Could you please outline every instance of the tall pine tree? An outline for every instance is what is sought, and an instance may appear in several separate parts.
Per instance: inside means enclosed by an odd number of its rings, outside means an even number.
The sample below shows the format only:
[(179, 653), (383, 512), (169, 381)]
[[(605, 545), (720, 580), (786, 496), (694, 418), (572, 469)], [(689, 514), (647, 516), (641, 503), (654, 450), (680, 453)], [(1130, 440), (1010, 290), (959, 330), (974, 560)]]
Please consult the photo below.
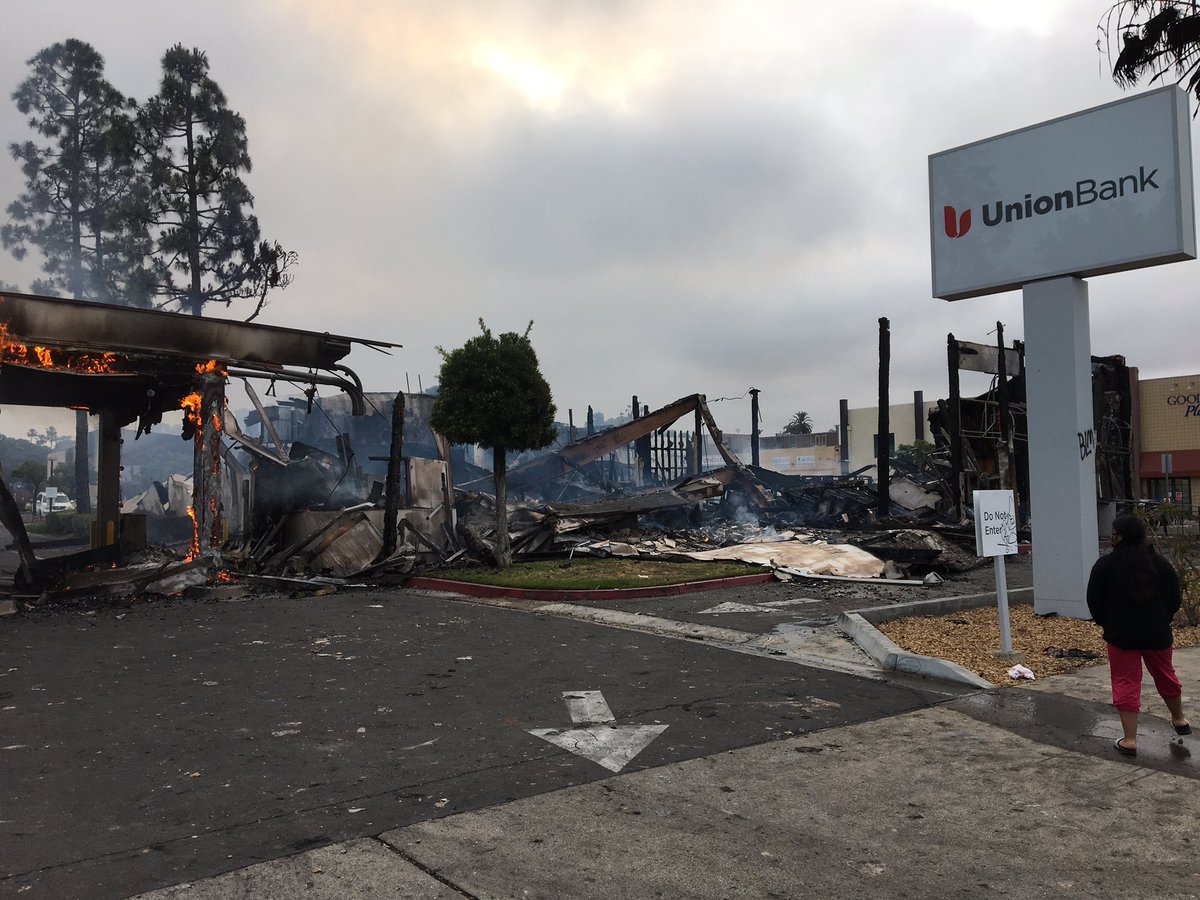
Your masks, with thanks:
[[(21, 164), (26, 180), (25, 191), (6, 209), (11, 220), (0, 229), (0, 243), (20, 260), (32, 246), (42, 254), (44, 277), (34, 281), (33, 291), (85, 300), (144, 305), (149, 304), (148, 281), (143, 263), (149, 246), (145, 229), (135, 223), (125, 199), (135, 195), (140, 166), (135, 151), (134, 104), (104, 80), (102, 56), (87, 43), (73, 39), (47, 47), (28, 61), (32, 72), (12, 96), (33, 131), (43, 140), (10, 145), (13, 157)], [(89, 511), (87, 412), (77, 413), (75, 487), (79, 511)]]
[(6, 209), (11, 221), (0, 229), (0, 242), (20, 260), (32, 246), (42, 253), (44, 276), (33, 283), (34, 292), (68, 296), (76, 299), (145, 306), (149, 304), (144, 260), (150, 244), (145, 229), (136, 224), (127, 201), (136, 194), (139, 172), (132, 102), (104, 80), (102, 56), (88, 44), (73, 38), (42, 50), (29, 61), (32, 72), (12, 96), (33, 131), (47, 141), (15, 143), (9, 147), (27, 179), (24, 193)]
[(164, 306), (175, 306), (198, 317), (209, 303), (230, 304), (239, 299), (259, 298), (252, 319), (261, 309), (271, 288), (287, 286), (291, 279), (287, 269), (296, 262), (296, 254), (261, 238), (257, 219), (251, 212), (254, 198), (240, 175), (251, 170), (244, 118), (228, 108), (225, 95), (209, 74), (209, 62), (204, 52), (175, 45), (162, 57), (163, 75), (159, 93), (146, 104), (141, 115), (142, 138), (149, 160), (150, 222), (155, 238), (155, 289)]

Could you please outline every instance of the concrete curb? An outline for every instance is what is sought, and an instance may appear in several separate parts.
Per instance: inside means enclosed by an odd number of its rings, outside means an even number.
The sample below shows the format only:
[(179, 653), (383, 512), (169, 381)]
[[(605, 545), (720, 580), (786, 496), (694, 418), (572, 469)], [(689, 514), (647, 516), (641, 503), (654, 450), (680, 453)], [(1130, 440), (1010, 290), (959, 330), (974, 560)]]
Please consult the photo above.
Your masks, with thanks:
[[(994, 603), (995, 592), (981, 593), (862, 609), (840, 614), (838, 621), (839, 628), (886, 671), (894, 671), (964, 684), (984, 689), (995, 688), (994, 684), (962, 666), (947, 660), (908, 652), (896, 644), (873, 626), (877, 623), (915, 616), (933, 616)], [(1031, 602), (1033, 587), (1009, 589), (1010, 603)], [(1014, 599), (1013, 594), (1022, 595)]]
[[(916, 616), (934, 616), (994, 604), (996, 596), (995, 592), (980, 593), (866, 608), (853, 611), (868, 622), (875, 623)], [(1032, 602), (1032, 587), (1008, 589), (1010, 604)]]
[(838, 627), (866, 653), (878, 662), (885, 671), (892, 671), (967, 685), (983, 689), (992, 689), (995, 685), (963, 667), (948, 660), (907, 652), (889, 639), (858, 613), (841, 613), (838, 620)]
[[(651, 588), (586, 591), (539, 591), (514, 589), (420, 577), (410, 579), (406, 586), (415, 589), (441, 591), (530, 611), (595, 620), (609, 625), (720, 645), (742, 652), (765, 652), (756, 645), (762, 644), (762, 636), (608, 610), (580, 610), (558, 605), (553, 601), (670, 595), (770, 580), (775, 576), (766, 574)], [(875, 607), (841, 613), (837, 622), (839, 629), (884, 670), (940, 680), (987, 690), (997, 686), (975, 673), (951, 661), (905, 651), (874, 627), (875, 623), (913, 616), (933, 616), (994, 603), (995, 592), (982, 593)], [(1016, 588), (1008, 591), (1012, 603), (1031, 602), (1033, 588)], [(794, 661), (819, 666), (817, 658), (799, 653), (786, 653)], [(856, 668), (826, 659), (824, 667), (845, 670)], [(530, 601), (547, 605), (527, 606)]]
[(668, 596), (772, 581), (775, 577), (772, 572), (766, 572), (726, 578), (676, 584), (631, 588), (580, 590), (521, 589), (419, 576), (412, 577), (406, 582), (405, 587), (423, 590), (447, 591), (467, 596), (483, 598), (511, 598), (542, 601), (593, 600), (608, 600)]
[(472, 597), (455, 593), (428, 591), (427, 596), (439, 596), (458, 601), (578, 620), (634, 632), (702, 644), (706, 646), (839, 672), (877, 681), (882, 678), (875, 664), (806, 649), (806, 642), (780, 635), (756, 633), (663, 618), (604, 607), (579, 606), (568, 602), (559, 603), (505, 598)]

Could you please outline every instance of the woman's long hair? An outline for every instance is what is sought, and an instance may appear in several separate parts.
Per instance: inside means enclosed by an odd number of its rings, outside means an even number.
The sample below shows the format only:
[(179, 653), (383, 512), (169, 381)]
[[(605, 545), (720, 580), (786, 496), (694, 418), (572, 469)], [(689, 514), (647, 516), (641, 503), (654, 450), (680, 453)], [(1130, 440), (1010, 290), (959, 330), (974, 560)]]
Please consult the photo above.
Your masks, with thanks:
[(1121, 538), (1120, 546), (1129, 559), (1130, 585), (1130, 597), (1137, 605), (1147, 605), (1156, 601), (1158, 594), (1158, 577), (1153, 558), (1154, 550), (1146, 541), (1147, 533), (1145, 525), (1137, 516), (1130, 514), (1123, 514), (1115, 517), (1112, 528)]

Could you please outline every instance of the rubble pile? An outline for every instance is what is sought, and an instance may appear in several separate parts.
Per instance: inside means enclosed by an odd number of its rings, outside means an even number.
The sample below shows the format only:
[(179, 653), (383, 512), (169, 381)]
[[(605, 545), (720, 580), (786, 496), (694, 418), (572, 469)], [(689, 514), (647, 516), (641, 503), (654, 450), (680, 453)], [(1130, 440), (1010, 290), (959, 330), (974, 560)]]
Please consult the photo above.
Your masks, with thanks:
[[(44, 597), (80, 594), (222, 592), (222, 600), (250, 589), (324, 594), (352, 584), (401, 582), (412, 574), (463, 563), (494, 563), (497, 521), (491, 474), (460, 458), (451, 466), (452, 447), (428, 427), (432, 396), (368, 394), (301, 401), (267, 411), (252, 393), (258, 412), (247, 423), (260, 426), (261, 437), (251, 437), (231, 416), (222, 432), (234, 447), (225, 449), (219, 490), (229, 539), (203, 553), (191, 508), (191, 477), (177, 475), (123, 504), (123, 521), (143, 520), (141, 546), (129, 540), (133, 527), (114, 545), (31, 568), (25, 588)], [(700, 395), (692, 395), (634, 420), (512, 464), (508, 472), (508, 530), (514, 558), (588, 555), (638, 558), (740, 560), (769, 567), (783, 577), (840, 577), (897, 580), (965, 571), (982, 563), (970, 550), (974, 530), (943, 512), (943, 474), (936, 459), (921, 467), (900, 458), (891, 476), (887, 513), (880, 516), (877, 484), (859, 473), (836, 479), (793, 476), (743, 464), (725, 443)], [(652, 467), (638, 463), (638, 477), (617, 478), (616, 451), (643, 446), (645, 437), (689, 413), (705, 424), (724, 466), (671, 479), (641, 476)], [(701, 458), (698, 436), (688, 466)], [(682, 460), (683, 442), (672, 445)]]

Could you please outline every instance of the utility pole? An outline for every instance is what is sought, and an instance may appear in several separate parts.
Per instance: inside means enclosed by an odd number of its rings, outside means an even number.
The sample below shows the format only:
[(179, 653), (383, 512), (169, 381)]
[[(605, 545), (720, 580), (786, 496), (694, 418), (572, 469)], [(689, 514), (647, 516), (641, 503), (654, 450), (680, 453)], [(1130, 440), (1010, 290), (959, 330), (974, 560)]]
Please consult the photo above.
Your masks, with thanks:
[(963, 518), (963, 491), (962, 487), (963, 461), (963, 448), (960, 409), (959, 346), (952, 332), (947, 338), (947, 346), (949, 393), (948, 406), (949, 420), (947, 424), (950, 436), (951, 475), (953, 500), (955, 514), (960, 522)]
[[(1013, 443), (1009, 420), (1009, 406), (1006, 350), (1005, 346), (1003, 324), (997, 320), (997, 342), (998, 352), (997, 371), (998, 379), (997, 388), (999, 415), (1000, 450), (998, 467), (1002, 489), (1015, 489), (1012, 467), (1013, 455)], [(1019, 501), (1015, 506), (1019, 510)]]
[(760, 467), (760, 436), (759, 403), (758, 398), (760, 391), (752, 387), (749, 391), (751, 398), (752, 425), (751, 438), (751, 448), (752, 464), (756, 467)]
[(877, 514), (882, 519), (888, 515), (890, 506), (890, 448), (889, 444), (890, 426), (889, 394), (890, 340), (889, 320), (885, 317), (879, 319), (879, 381), (877, 455)]
[(850, 458), (849, 435), (850, 429), (848, 403), (848, 399), (839, 399), (839, 451), (840, 473), (841, 477), (847, 477), (849, 473), (849, 462)]

